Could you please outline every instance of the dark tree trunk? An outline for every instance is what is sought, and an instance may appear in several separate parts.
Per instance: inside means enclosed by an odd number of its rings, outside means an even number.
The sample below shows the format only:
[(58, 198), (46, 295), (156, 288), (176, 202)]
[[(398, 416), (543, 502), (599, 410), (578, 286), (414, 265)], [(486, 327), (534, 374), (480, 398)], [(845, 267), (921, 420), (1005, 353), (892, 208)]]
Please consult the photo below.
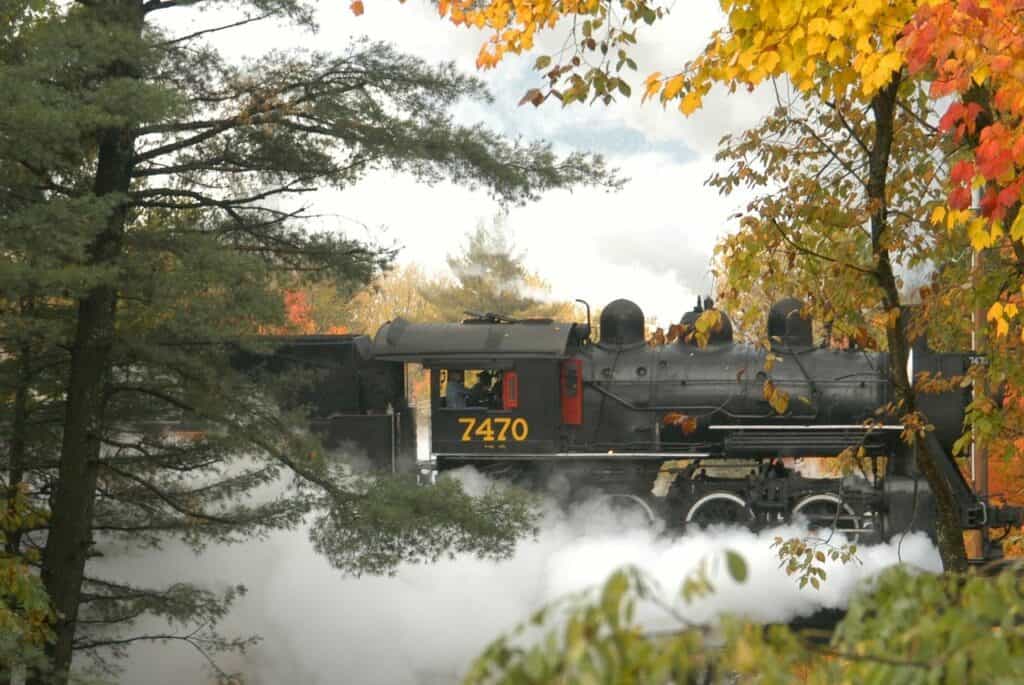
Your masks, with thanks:
[[(29, 393), (32, 374), (32, 350), (30, 344), (24, 343), (19, 346), (17, 354), (17, 375), (13, 411), (7, 479), (8, 485), (8, 508), (10, 514), (14, 514), (17, 491), (24, 479), (27, 457), (27, 429)], [(20, 554), (21, 539), (24, 531), (20, 529), (6, 531), (5, 552), (12, 556)], [(23, 301), (22, 306), (23, 311), (27, 304)]]
[[(872, 207), (871, 220), (871, 242), (875, 265), (875, 278), (882, 291), (882, 298), (887, 311), (900, 311), (901, 302), (888, 248), (886, 244), (887, 214), (886, 188), (889, 160), (894, 132), (895, 110), (900, 82), (898, 75), (890, 85), (875, 95), (871, 103), (876, 125), (874, 142), (869, 159), (868, 199)], [(937, 527), (939, 551), (945, 569), (949, 571), (966, 571), (967, 565), (962, 526), (957, 502), (950, 483), (943, 476), (936, 461), (941, 455), (932, 454), (924, 440), (920, 438), (917, 453), (917, 467), (926, 478), (936, 499), (938, 515)], [(887, 327), (887, 340), (889, 352), (889, 378), (893, 385), (897, 409), (903, 415), (917, 411), (912, 382), (907, 373), (907, 364), (910, 347), (905, 327), (896, 323)]]
[[(70, 356), (70, 367), (58, 478), (51, 501), (52, 512), (42, 568), (42, 579), (57, 615), (54, 643), (47, 647), (53, 682), (67, 682), (70, 666), (85, 565), (92, 538), (91, 529), (104, 417), (104, 391), (109, 375), (117, 305), (117, 287), (108, 281), (95, 287), (78, 301), (77, 323)], [(99, 133), (94, 192), (97, 196), (124, 194), (129, 191), (134, 152), (134, 139), (129, 127), (105, 129)], [(90, 264), (96, 266), (113, 265), (121, 254), (127, 213), (127, 206), (121, 201), (111, 211), (104, 226), (90, 246)], [(110, 0), (90, 7), (107, 22), (116, 22), (141, 32), (143, 17), (141, 5), (133, 0)], [(129, 77), (137, 75), (137, 68), (119, 61), (108, 67), (107, 77)]]

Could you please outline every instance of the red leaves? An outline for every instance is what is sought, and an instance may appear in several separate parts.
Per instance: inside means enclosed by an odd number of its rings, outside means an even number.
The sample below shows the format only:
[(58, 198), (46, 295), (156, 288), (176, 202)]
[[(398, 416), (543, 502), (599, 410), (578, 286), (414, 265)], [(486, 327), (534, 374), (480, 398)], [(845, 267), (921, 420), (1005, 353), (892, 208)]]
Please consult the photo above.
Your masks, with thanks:
[(985, 216), (992, 217), (995, 212), (997, 205), (997, 192), (992, 188), (988, 188), (982, 197), (981, 197), (979, 205), (981, 213)]
[(948, 204), (953, 209), (960, 210), (969, 208), (971, 204), (971, 194), (969, 188), (964, 186), (958, 186), (949, 193)]
[(975, 151), (978, 172), (987, 179), (994, 180), (999, 179), (1012, 170), (1013, 164), (1013, 154), (1007, 145), (1009, 141), (1009, 132), (1002, 123), (997, 122), (982, 130), (980, 136), (980, 142)]
[(982, 108), (979, 104), (971, 102), (966, 105), (956, 102), (949, 107), (939, 122), (939, 130), (943, 132), (949, 132), (955, 128), (955, 139), (960, 140), (964, 134), (974, 134), (978, 115), (982, 112)]
[[(971, 158), (957, 162), (950, 171), (949, 207), (964, 210), (971, 206), (971, 187), (985, 187), (979, 209), (986, 218), (996, 221), (1004, 219), (1008, 209), (1021, 199), (1022, 183), (1019, 176), (1024, 165), (1024, 36), (1019, 28), (1024, 24), (1024, 2), (1020, 0), (941, 0), (937, 4), (923, 3), (906, 27), (898, 46), (905, 51), (910, 73), (926, 72), (924, 78), (931, 80), (930, 94), (935, 99), (952, 96), (960, 99), (948, 107), (939, 122), (939, 130), (951, 135), (956, 143), (966, 139), (973, 147)], [(980, 86), (991, 95), (978, 101), (974, 86)]]
[(998, 194), (997, 204), (1005, 210), (1009, 208), (1020, 199), (1022, 180), (1018, 180), (1004, 187)]
[(962, 160), (955, 163), (951, 170), (950, 176), (952, 183), (960, 185), (969, 185), (975, 174), (975, 168), (973, 163), (966, 160)]

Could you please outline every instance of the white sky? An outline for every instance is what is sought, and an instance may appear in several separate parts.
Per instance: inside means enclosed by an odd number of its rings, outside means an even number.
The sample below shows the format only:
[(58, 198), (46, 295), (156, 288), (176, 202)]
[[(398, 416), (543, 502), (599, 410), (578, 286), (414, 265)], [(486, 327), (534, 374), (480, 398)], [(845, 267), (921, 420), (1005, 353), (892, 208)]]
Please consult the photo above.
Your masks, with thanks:
[[(464, 103), (455, 111), (467, 124), (481, 121), (507, 135), (549, 139), (561, 152), (577, 149), (601, 152), (631, 180), (619, 193), (588, 189), (552, 192), (535, 204), (511, 210), (508, 221), (518, 248), (526, 252), (526, 263), (552, 285), (554, 298), (584, 298), (597, 308), (620, 296), (632, 299), (662, 324), (671, 323), (692, 307), (697, 294), (711, 293), (710, 256), (717, 238), (736, 226), (727, 218), (744, 207), (742, 196), (723, 198), (703, 183), (716, 167), (712, 158), (720, 136), (751, 126), (769, 105), (766, 95), (712, 93), (704, 109), (689, 119), (656, 103), (640, 104), (643, 78), (652, 71), (670, 72), (697, 53), (720, 20), (718, 3), (678, 6), (666, 21), (640, 30), (640, 47), (633, 54), (640, 68), (632, 80), (634, 97), (610, 105), (577, 105), (564, 109), (551, 101), (540, 108), (516, 106), (524, 91), (541, 83), (530, 67), (537, 54), (552, 51), (565, 35), (557, 32), (542, 39), (538, 51), (528, 57), (510, 57), (494, 71), (478, 72), (496, 96), (493, 106)], [(365, 224), (377, 240), (402, 245), (399, 262), (418, 262), (429, 270), (445, 270), (444, 256), (457, 250), (480, 219), (489, 221), (499, 208), (488, 196), (449, 184), (427, 187), (392, 172), (377, 172), (345, 192), (320, 192), (314, 212), (351, 218), (353, 236), (366, 237)], [(314, 36), (261, 22), (215, 36), (215, 43), (228, 55), (257, 56), (271, 49), (301, 47), (341, 51), (355, 35), (390, 41), (403, 51), (431, 61), (453, 60), (467, 71), (475, 72), (474, 61), (486, 34), (444, 23), (425, 0), (367, 0), (365, 15), (355, 18), (344, 0), (320, 3), (320, 33)], [(184, 32), (221, 23), (222, 16), (185, 10), (162, 18)]]

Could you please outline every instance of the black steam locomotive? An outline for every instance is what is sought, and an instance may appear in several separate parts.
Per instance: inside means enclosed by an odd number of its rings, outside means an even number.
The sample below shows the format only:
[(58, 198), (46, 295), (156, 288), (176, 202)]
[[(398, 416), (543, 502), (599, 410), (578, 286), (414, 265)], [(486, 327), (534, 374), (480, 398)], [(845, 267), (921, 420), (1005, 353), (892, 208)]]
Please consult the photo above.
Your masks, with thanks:
[[(470, 465), (486, 473), (574, 495), (596, 492), (626, 500), (676, 526), (725, 521), (763, 527), (803, 516), (814, 525), (836, 529), (851, 537), (872, 540), (934, 526), (934, 501), (894, 418), (876, 412), (892, 399), (885, 352), (833, 349), (813, 344), (811, 322), (800, 317), (800, 302), (786, 299), (772, 307), (768, 324), (775, 362), (768, 370), (763, 348), (733, 342), (732, 326), (725, 315), (703, 348), (685, 339), (652, 347), (645, 342), (644, 317), (637, 304), (619, 299), (602, 310), (599, 342), (591, 342), (591, 324), (509, 319), (492, 313), (451, 324), (417, 324), (400, 318), (383, 326), (372, 341), (372, 364), (416, 362), (431, 370), (430, 453), (439, 472)], [(984, 530), (1019, 523), (1019, 511), (993, 507), (975, 495), (949, 454), (962, 428), (967, 390), (919, 396), (920, 405), (936, 428), (928, 437), (930, 452), (941, 455), (942, 471), (956, 492), (964, 528)], [(951, 376), (965, 373), (969, 355), (932, 353), (919, 344), (912, 355), (912, 372), (929, 371)], [(843, 453), (854, 470), (846, 476), (811, 457), (834, 458)], [(781, 413), (766, 398), (766, 382), (790, 398)], [(702, 308), (683, 319), (692, 323)]]

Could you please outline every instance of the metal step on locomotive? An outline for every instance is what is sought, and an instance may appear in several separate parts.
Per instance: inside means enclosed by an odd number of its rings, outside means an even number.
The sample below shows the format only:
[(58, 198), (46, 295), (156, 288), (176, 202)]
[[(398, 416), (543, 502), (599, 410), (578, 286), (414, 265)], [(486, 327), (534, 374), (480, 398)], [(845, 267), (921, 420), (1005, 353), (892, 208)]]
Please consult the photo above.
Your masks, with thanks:
[[(833, 349), (813, 344), (811, 321), (800, 317), (801, 302), (790, 299), (775, 304), (768, 317), (768, 332), (777, 361), (766, 371), (764, 348), (734, 342), (731, 322), (721, 313), (721, 325), (702, 348), (684, 339), (665, 345), (647, 345), (641, 308), (627, 300), (612, 301), (600, 315), (600, 340), (593, 342), (590, 322), (583, 323), (512, 319), (494, 314), (476, 315), (459, 323), (415, 323), (399, 318), (382, 326), (367, 353), (374, 365), (418, 363), (430, 370), (430, 453), (438, 473), (468, 465), (491, 475), (576, 496), (597, 492), (633, 503), (672, 526), (704, 525), (720, 521), (762, 528), (801, 517), (855, 539), (877, 542), (914, 529), (934, 533), (934, 499), (900, 435), (903, 426), (876, 411), (892, 400), (885, 352)], [(998, 557), (998, 546), (989, 540), (988, 529), (1020, 525), (1021, 510), (996, 507), (975, 495), (949, 454), (962, 429), (967, 390), (919, 395), (919, 405), (935, 428), (927, 438), (956, 494), (963, 526), (984, 531), (984, 557)], [(912, 356), (913, 371), (963, 375), (970, 355), (933, 352), (919, 343)], [(844, 477), (827, 464), (853, 449), (859, 455), (855, 472)], [(765, 380), (792, 399), (780, 414), (764, 397)], [(702, 308), (687, 315), (692, 323)]]

